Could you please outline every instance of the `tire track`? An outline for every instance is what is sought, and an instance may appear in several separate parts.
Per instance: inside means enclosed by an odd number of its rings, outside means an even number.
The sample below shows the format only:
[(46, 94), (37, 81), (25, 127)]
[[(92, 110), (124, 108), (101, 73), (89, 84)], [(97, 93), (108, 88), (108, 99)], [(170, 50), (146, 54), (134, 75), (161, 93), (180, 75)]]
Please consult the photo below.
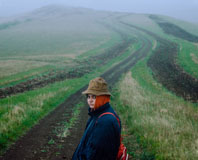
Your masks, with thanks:
[[(70, 135), (67, 137), (62, 139), (58, 139), (56, 135), (52, 131), (57, 127), (58, 123), (65, 121), (69, 121), (72, 115), (72, 110), (78, 103), (83, 101), (84, 97), (82, 96), (81, 92), (87, 88), (87, 84), (75, 93), (70, 96), (64, 103), (59, 106), (52, 112), (44, 118), (25, 135), (13, 145), (1, 159), (4, 160), (12, 160), (35, 159), (50, 159), (55, 160), (66, 159), (70, 159), (83, 133), (86, 121), (87, 121), (87, 109), (86, 105), (82, 108), (80, 113), (79, 118), (75, 125), (70, 131)], [(141, 38), (140, 40), (143, 42), (142, 47), (133, 53), (127, 58), (101, 75), (102, 77), (106, 79), (109, 85), (111, 89), (119, 79), (123, 73), (125, 73), (132, 67), (140, 60), (145, 57), (152, 46), (150, 41), (146, 39)], [(47, 148), (47, 152), (40, 152), (47, 146), (50, 139), (54, 139), (54, 145)], [(61, 144), (62, 148), (56, 148)], [(68, 115), (65, 117), (65, 113)]]
[(158, 81), (169, 90), (174, 93), (178, 96), (183, 97), (185, 100), (190, 101), (196, 103), (198, 102), (198, 79), (197, 79), (193, 77), (189, 74), (184, 71), (176, 62), (176, 58), (178, 53), (178, 45), (175, 43), (168, 40), (164, 39), (153, 33), (149, 31), (133, 25), (127, 23), (120, 20), (120, 23), (143, 32), (153, 37), (160, 45), (154, 52), (147, 62), (147, 65), (152, 69), (154, 78)]
[[(47, 85), (67, 79), (79, 78), (93, 71), (97, 68), (108, 63), (111, 59), (116, 57), (123, 53), (130, 45), (132, 43), (136, 40), (134, 39), (128, 38), (128, 36), (111, 26), (106, 24), (105, 27), (119, 34), (121, 38), (121, 42), (117, 44), (109, 49), (98, 55), (93, 56), (88, 59), (84, 59), (84, 60), (78, 62), (78, 64), (76, 67), (69, 71), (62, 70), (55, 72), (57, 71), (52, 71), (48, 74), (22, 82), (13, 86), (2, 88), (0, 88), (0, 99), (6, 98), (6, 97), (14, 95), (25, 92), (25, 91), (29, 91), (47, 86)], [(91, 62), (93, 63), (88, 63)]]

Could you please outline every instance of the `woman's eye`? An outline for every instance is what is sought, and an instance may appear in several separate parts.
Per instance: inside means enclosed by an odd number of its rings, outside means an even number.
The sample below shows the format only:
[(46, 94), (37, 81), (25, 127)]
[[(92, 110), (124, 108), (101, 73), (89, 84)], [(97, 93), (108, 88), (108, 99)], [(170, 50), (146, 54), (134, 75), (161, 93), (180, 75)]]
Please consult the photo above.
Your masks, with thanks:
[(91, 99), (96, 99), (96, 96), (94, 95), (91, 95), (87, 96), (88, 99), (93, 98)]

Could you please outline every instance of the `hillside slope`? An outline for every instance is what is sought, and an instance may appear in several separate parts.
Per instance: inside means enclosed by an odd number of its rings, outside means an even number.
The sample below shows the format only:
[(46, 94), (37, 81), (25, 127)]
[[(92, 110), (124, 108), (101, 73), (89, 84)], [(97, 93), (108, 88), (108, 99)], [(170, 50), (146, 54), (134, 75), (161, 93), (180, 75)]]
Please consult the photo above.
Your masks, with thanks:
[[(86, 88), (90, 79), (101, 76), (107, 80), (111, 91), (115, 94), (112, 103), (116, 101), (115, 108), (123, 118), (123, 131), (129, 130), (129, 138), (127, 135), (125, 142), (129, 148), (130, 155), (138, 154), (137, 158), (149, 159), (163, 157), (170, 158), (170, 153), (176, 157), (183, 154), (175, 148), (168, 150), (162, 146), (155, 148), (162, 142), (151, 138), (155, 137), (152, 129), (141, 132), (142, 128), (147, 128), (149, 124), (140, 123), (131, 128), (136, 121), (142, 122), (133, 118), (136, 110), (138, 114), (135, 116), (142, 115), (141, 107), (136, 104), (141, 104), (149, 112), (155, 109), (155, 119), (163, 117), (162, 121), (166, 119), (165, 111), (158, 113), (163, 107), (164, 102), (163, 95), (167, 96), (166, 107), (181, 106), (188, 104), (186, 119), (193, 123), (191, 128), (194, 134), (198, 129), (194, 122), (198, 119), (195, 114), (188, 120), (190, 112), (197, 113), (196, 107), (198, 100), (198, 74), (196, 57), (198, 60), (197, 35), (193, 24), (180, 25), (179, 21), (164, 16), (100, 11), (95, 11), (90, 9), (65, 7), (55, 5), (51, 5), (36, 10), (30, 13), (0, 21), (0, 120), (0, 154), (4, 154), (0, 158), (5, 159), (71, 159), (72, 154), (82, 135), (86, 117), (87, 106), (84, 102), (81, 92)], [(169, 138), (162, 134), (167, 132), (165, 126), (159, 136), (165, 141)], [(117, 93), (118, 82), (123, 86), (128, 85)], [(174, 124), (179, 131), (183, 129), (179, 122)], [(127, 71), (133, 71), (132, 76), (127, 73), (127, 78), (123, 80)], [(180, 140), (191, 145), (191, 140), (184, 139)], [(184, 157), (194, 156), (190, 153), (185, 152)], [(154, 101), (153, 95), (159, 97), (159, 101)], [(133, 146), (129, 139), (140, 145)], [(138, 87), (132, 92), (133, 84)], [(176, 147), (179, 143), (171, 141)], [(188, 149), (184, 144), (184, 151)], [(126, 93), (129, 97), (123, 97)], [(152, 121), (152, 115), (148, 122)], [(137, 105), (136, 109), (131, 111)], [(175, 118), (170, 116), (171, 120)]]

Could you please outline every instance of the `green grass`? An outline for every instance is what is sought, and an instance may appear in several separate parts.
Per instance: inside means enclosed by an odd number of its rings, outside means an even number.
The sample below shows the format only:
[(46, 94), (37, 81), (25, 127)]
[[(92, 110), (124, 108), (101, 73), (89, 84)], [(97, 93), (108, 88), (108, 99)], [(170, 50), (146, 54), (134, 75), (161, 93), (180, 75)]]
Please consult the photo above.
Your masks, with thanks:
[[(148, 17), (145, 15), (137, 15), (139, 16), (134, 15), (130, 15), (123, 18), (122, 20), (128, 23), (130, 23), (137, 26), (150, 31), (157, 34), (157, 35), (174, 42), (178, 44), (179, 44), (180, 48), (177, 59), (177, 62), (184, 70), (185, 71), (190, 74), (197, 78), (198, 78), (198, 69), (197, 71), (198, 65), (198, 51), (197, 53), (198, 46), (197, 44), (186, 41), (176, 38), (173, 36), (165, 34), (154, 21), (153, 21)], [(196, 35), (196, 33), (195, 28), (192, 28), (196, 26), (195, 25), (182, 22), (178, 20), (176, 20), (175, 19), (174, 24), (183, 24), (185, 29), (189, 29), (186, 31), (190, 30), (192, 34)], [(166, 20), (171, 22), (172, 24), (173, 22), (174, 21), (170, 18), (162, 16), (158, 16), (162, 19), (160, 20)]]
[(116, 33), (112, 33), (111, 38), (111, 39), (104, 43), (100, 45), (100, 46), (86, 52), (78, 56), (77, 58), (82, 59), (80, 58), (85, 58), (91, 56), (96, 55), (101, 53), (107, 49), (108, 49), (114, 46), (121, 41), (121, 39), (120, 35)]
[(193, 23), (185, 21), (184, 21), (177, 19), (176, 19), (172, 17), (162, 16), (160, 14), (159, 18), (160, 17), (166, 21), (167, 21), (174, 24), (179, 26), (185, 30), (189, 31), (191, 34), (198, 35), (198, 24)]
[(149, 18), (149, 15), (141, 14), (135, 15), (137, 14), (133, 14), (129, 15), (125, 17), (124, 16), (121, 20), (125, 22), (136, 26), (152, 32), (157, 34), (158, 36), (162, 36), (162, 37), (166, 36), (160, 27), (153, 21)]
[[(35, 15), (35, 18), (21, 23), (8, 23), (8, 26), (4, 26), (0, 33), (0, 68), (0, 87), (11, 86), (32, 78), (48, 73), (52, 69), (56, 71), (61, 70), (65, 67), (68, 69), (75, 67), (77, 61), (82, 61), (88, 57), (102, 53), (121, 41), (120, 35), (98, 22), (102, 20), (106, 24), (111, 24), (129, 37), (137, 39), (122, 55), (111, 60), (107, 64), (80, 78), (72, 79), (59, 82), (34, 90), (8, 97), (0, 100), (0, 143), (1, 153), (41, 119), (53, 110), (73, 93), (89, 82), (90, 79), (100, 75), (127, 57), (141, 47), (142, 43), (138, 41), (138, 36), (145, 36), (151, 40), (153, 44), (152, 51), (159, 45), (153, 38), (143, 33), (136, 35), (135, 31), (130, 28), (116, 22), (116, 18), (106, 13), (93, 15), (90, 10), (90, 13), (74, 14), (64, 17), (57, 14), (51, 16)], [(197, 114), (198, 114), (197, 105), (189, 103), (171, 93), (153, 79), (151, 70), (145, 65), (148, 58), (138, 63), (132, 70), (132, 76), (129, 72), (121, 81), (114, 91), (113, 104), (121, 117), (123, 122), (123, 132), (126, 136), (124, 142), (127, 146), (129, 153), (136, 159), (194, 159), (198, 158)], [(167, 35), (146, 15), (131, 14), (121, 19), (124, 21), (151, 31), (162, 37), (178, 42), (182, 46), (179, 53), (178, 62), (186, 71), (196, 77), (198, 76), (197, 70), (196, 57), (198, 57), (197, 48), (191, 43), (180, 41), (171, 36)], [(69, 135), (68, 128), (72, 127), (79, 115), (81, 103), (74, 108), (73, 116), (68, 122), (64, 124), (62, 132), (58, 135), (62, 137)], [(17, 63), (5, 66), (4, 62), (15, 62)], [(53, 138), (48, 145), (54, 144)], [(31, 62), (35, 64), (30, 67)], [(24, 61), (19, 65), (18, 63)], [(118, 16), (123, 14), (117, 14)]]
[[(71, 55), (74, 57), (68, 57), (68, 55), (63, 56), (65, 55), (59, 56), (61, 57), (55, 56), (46, 55), (35, 57), (37, 56), (30, 56), (20, 57), (22, 56), (10, 57), (10, 58), (15, 60), (9, 60), (9, 57), (4, 57), (5, 60), (0, 63), (1, 69), (0, 68), (0, 73), (2, 73), (0, 79), (0, 87), (4, 87), (11, 86), (15, 85), (19, 83), (35, 77), (42, 76), (43, 74), (47, 74), (48, 72), (54, 70), (54, 71), (65, 70), (63, 71), (68, 70), (73, 67), (74, 67), (76, 63), (75, 60), (79, 60), (86, 59), (88, 55), (89, 56), (92, 56), (96, 54), (96, 52), (99, 53), (106, 49), (111, 47), (120, 41), (118, 34), (117, 36), (113, 36), (112, 39), (98, 47), (95, 49), (90, 50), (92, 51), (86, 52), (82, 55), (84, 56), (75, 57), (75, 55)], [(6, 66), (4, 64), (11, 64)], [(4, 71), (6, 70), (7, 72)]]
[(89, 74), (84, 75), (83, 77), (64, 81), (55, 83), (39, 89), (30, 91), (13, 96), (0, 100), (0, 131), (1, 132), (0, 139), (0, 143), (2, 150), (6, 149), (9, 145), (17, 139), (42, 118), (50, 112), (66, 99), (70, 95), (76, 91), (89, 82), (89, 80), (93, 78), (98, 76), (106, 70), (112, 67), (114, 63), (117, 63), (122, 60), (126, 58), (132, 52), (137, 48), (140, 47), (140, 43), (134, 44), (121, 56), (111, 60), (105, 65), (101, 67)]
[[(43, 74), (47, 74), (49, 71), (54, 70), (70, 70), (68, 69), (75, 65), (75, 61), (82, 61), (88, 57), (102, 53), (110, 48), (120, 42), (120, 35), (116, 33), (112, 34), (111, 39), (107, 42), (94, 49), (91, 50), (80, 55), (75, 58), (71, 59), (67, 57), (63, 57), (63, 54), (62, 56), (57, 58), (56, 56), (48, 56), (48, 58), (45, 56), (39, 56), (38, 58), (35, 56), (27, 56), (23, 57), (19, 56), (15, 57), (9, 57), (13, 59), (15, 59), (12, 64), (12, 65), (7, 67), (3, 65), (3, 64), (7, 62), (5, 61), (10, 58), (7, 57), (3, 59), (5, 59), (2, 66), (2, 72), (0, 69), (0, 72), (4, 73), (6, 72), (3, 70), (5, 70), (9, 71), (5, 73), (12, 74), (10, 75), (1, 77), (0, 82), (1, 88), (15, 85), (19, 83), (35, 77), (42, 76)], [(20, 63), (20, 65), (17, 65), (18, 60), (23, 62), (23, 58), (24, 62), (27, 66), (26, 62), (28, 63), (32, 63), (36, 66), (42, 65), (43, 62), (46, 66), (43, 66), (35, 68), (28, 65), (28, 67), (24, 67), (24, 63)], [(121, 60), (123, 56), (127, 56), (124, 53), (120, 58)], [(136, 43), (135, 45), (134, 43), (132, 47), (135, 47)], [(32, 59), (32, 62), (27, 62)], [(12, 72), (11, 68), (12, 69), (14, 70)], [(131, 47), (130, 50), (131, 52)]]
[(152, 76), (152, 72), (150, 70), (146, 65), (146, 59), (145, 61), (140, 62), (120, 81), (119, 86), (115, 92), (116, 96), (113, 100), (115, 99), (116, 109), (121, 116), (129, 135), (126, 139), (126, 142), (128, 142), (133, 134), (134, 138), (135, 136), (136, 141), (140, 147), (136, 150), (142, 151), (138, 155), (134, 149), (133, 143), (125, 143), (128, 145), (129, 151), (137, 160), (145, 156), (147, 157), (143, 159), (174, 159), (198, 159), (198, 137), (197, 133), (198, 131), (197, 118), (198, 110), (197, 108), (198, 104), (191, 104), (190, 102), (186, 102), (182, 99), (171, 93), (160, 84), (155, 81)]
[(1, 150), (6, 148), (21, 135), (25, 133), (30, 127), (37, 123), (39, 119), (40, 119), (51, 111), (55, 108), (66, 99), (70, 95), (78, 90), (83, 86), (88, 83), (88, 80), (96, 76), (97, 72), (83, 77), (64, 81), (55, 83), (47, 86), (43, 88), (23, 93), (0, 100), (0, 107), (1, 105), (0, 112), (0, 134), (1, 132), (0, 138)]
[(177, 62), (186, 72), (191, 74), (193, 76), (197, 78), (198, 78), (198, 46), (192, 43), (185, 41), (179, 41), (180, 48), (179, 51), (178, 58), (178, 62)]
[(4, 30), (12, 27), (21, 23), (17, 21), (12, 21), (14, 22), (9, 22), (1, 24), (0, 25), (0, 30)]
[[(97, 22), (95, 21), (102, 15), (94, 15), (90, 14), (87, 15), (79, 15), (68, 17), (56, 18), (58, 17), (37, 17), (33, 20), (27, 23), (23, 23), (6, 29), (1, 31), (0, 36), (0, 59), (3, 61), (0, 61), (0, 87), (12, 86), (25, 81), (34, 77), (40, 75), (47, 73), (52, 69), (57, 70), (67, 70), (75, 66), (75, 62), (74, 59), (80, 59), (100, 53), (119, 42), (121, 37)], [(47, 24), (43, 25), (43, 24), (39, 19), (44, 18)], [(81, 53), (84, 55), (80, 58)], [(82, 28), (79, 28), (79, 23)], [(85, 18), (83, 22), (82, 17)]]
[(4, 77), (6, 78), (1, 78), (0, 81), (0, 88), (11, 86), (15, 85), (21, 82), (25, 82), (26, 80), (34, 78), (35, 76), (39, 77), (37, 76), (42, 76), (42, 75), (47, 73), (55, 67), (49, 66), (45, 66), (43, 67), (33, 68), (25, 72), (19, 72), (16, 74), (9, 76)]
[(51, 111), (55, 108), (66, 99), (70, 95), (79, 89), (84, 85), (87, 84), (87, 79), (93, 78), (93, 74), (88, 76), (85, 76), (79, 79), (68, 80), (49, 85), (46, 87), (36, 90), (31, 91), (7, 98), (0, 100), (0, 106), (1, 104), (0, 113), (0, 129), (1, 133), (0, 138), (1, 150), (7, 148), (9, 144), (17, 139), (20, 135), (25, 133), (30, 127), (37, 123), (39, 119), (40, 119)]
[(76, 105), (73, 109), (72, 113), (72, 117), (68, 122), (64, 122), (62, 128), (60, 129), (61, 128), (57, 128), (62, 131), (58, 131), (57, 136), (63, 138), (68, 137), (66, 136), (70, 135), (69, 129), (71, 129), (75, 124), (78, 119), (78, 117), (80, 113), (81, 108), (86, 104), (80, 103)]
[(1, 107), (0, 111), (1, 115), (0, 122), (1, 138), (0, 136), (1, 143), (1, 147), (2, 149), (7, 147), (9, 143), (10, 143), (16, 140), (18, 136), (24, 133), (33, 125), (37, 123), (40, 118), (41, 118), (51, 111), (66, 98), (74, 92), (81, 87), (81, 83), (79, 83), (79, 79), (77, 79), (72, 81), (70, 80), (63, 82), (50, 85), (41, 89), (35, 90), (25, 93), (24, 93), (4, 99), (0, 100)]
[(57, 17), (53, 15), (46, 16), (40, 15), (36, 15), (32, 21), (26, 23), (22, 23), (18, 25), (0, 31), (0, 57), (20, 56), (41, 55), (52, 55), (59, 54), (57, 55), (72, 54), (76, 54), (78, 55), (83, 53), (98, 46), (103, 43), (107, 40), (110, 40), (106, 37), (110, 37), (111, 31), (100, 25), (95, 21), (101, 17), (95, 15), (90, 18), (91, 14), (89, 15), (74, 15), (62, 17)]

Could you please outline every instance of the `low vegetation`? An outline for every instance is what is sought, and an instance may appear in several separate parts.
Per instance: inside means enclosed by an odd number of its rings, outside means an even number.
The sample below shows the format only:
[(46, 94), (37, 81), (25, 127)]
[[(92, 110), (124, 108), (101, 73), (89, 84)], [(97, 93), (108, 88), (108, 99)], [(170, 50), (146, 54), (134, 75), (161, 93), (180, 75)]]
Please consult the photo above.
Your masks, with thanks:
[[(125, 136), (126, 142), (131, 139), (130, 135), (135, 135), (136, 139), (139, 143), (141, 154), (135, 152), (133, 147), (138, 146), (131, 143), (126, 143), (129, 149), (129, 153), (136, 159), (141, 159), (147, 157), (146, 159), (198, 159), (198, 134), (197, 136), (198, 128), (197, 124), (198, 116), (197, 118), (198, 110), (195, 104), (189, 103), (178, 97), (168, 91), (160, 84), (155, 81), (152, 76), (152, 72), (150, 70), (146, 65), (146, 61), (142, 61), (132, 69), (133, 70), (123, 77), (118, 86), (117, 90), (115, 90), (116, 97), (113, 98), (116, 108), (122, 118), (123, 122), (126, 126), (123, 127), (127, 129), (128, 136), (129, 137)], [(144, 151), (146, 147), (146, 152)]]
[(0, 140), (1, 152), (10, 145), (10, 143), (16, 140), (19, 136), (19, 135), (23, 134), (32, 126), (37, 123), (39, 119), (40, 119), (51, 111), (66, 98), (71, 94), (77, 90), (82, 85), (76, 80), (74, 81), (67, 81), (56, 84), (50, 85), (46, 87), (39, 90), (35, 90), (27, 93), (25, 93), (1, 100), (1, 104), (0, 113), (1, 113), (0, 120), (0, 133), (1, 131)]
[[(161, 16), (104, 12), (98, 12), (84, 9), (58, 8), (53, 6), (42, 8), (22, 18), (0, 24), (0, 118), (0, 156), (14, 142), (23, 135), (40, 120), (51, 112), (71, 95), (79, 90), (88, 83), (90, 79), (100, 75), (106, 76), (108, 81), (113, 81), (110, 86), (113, 90), (112, 104), (120, 116), (122, 120), (124, 142), (128, 149), (128, 153), (135, 159), (168, 159), (173, 160), (182, 159), (198, 159), (198, 127), (197, 122), (198, 118), (197, 99), (198, 55), (197, 35), (186, 31), (168, 19), (166, 22)], [(67, 121), (61, 122), (55, 128), (56, 135), (48, 140), (46, 146), (56, 145), (56, 137), (63, 139), (70, 134), (70, 130), (78, 119), (84, 104), (76, 102), (71, 110), (71, 118), (67, 117)], [(118, 83), (112, 78), (119, 79), (121, 74), (129, 70), (127, 74), (122, 76)], [(194, 100), (194, 104), (178, 96), (182, 96), (187, 100)], [(45, 148), (40, 152), (50, 151)]]
[(188, 32), (176, 25), (172, 23), (168, 22), (166, 22), (162, 19), (156, 16), (152, 15), (150, 16), (148, 16), (152, 19), (160, 26), (165, 33), (179, 38), (183, 39), (188, 41), (197, 43), (198, 41), (198, 36), (192, 34)]
[(12, 21), (14, 22), (9, 22), (2, 24), (0, 24), (0, 30), (4, 30), (12, 27), (21, 23), (18, 21)]
[(197, 70), (198, 66), (198, 49), (196, 44), (190, 43), (186, 41), (178, 41), (178, 42), (180, 45), (180, 47), (178, 55), (178, 62), (177, 62), (186, 72), (190, 74), (196, 78), (198, 78), (198, 74)]
[(69, 130), (70, 129), (74, 126), (75, 123), (78, 119), (79, 113), (80, 115), (80, 109), (86, 104), (80, 103), (75, 107), (74, 108), (72, 112), (72, 118), (68, 121), (70, 122), (65, 122), (64, 120), (62, 127), (60, 127), (56, 129), (57, 135), (58, 137), (63, 138), (67, 137), (70, 133)]
[[(43, 117), (46, 115), (56, 107), (62, 102), (70, 95), (78, 90), (83, 86), (88, 83), (89, 80), (97, 76), (102, 73), (109, 68), (110, 68), (119, 62), (126, 58), (134, 51), (140, 47), (139, 42), (133, 44), (119, 57), (114, 58), (109, 60), (109, 62), (93, 71), (90, 73), (83, 76), (79, 78), (71, 79), (67, 79), (63, 81), (48, 85), (42, 88), (30, 91), (13, 96), (0, 100), (1, 107), (0, 110), (1, 115), (0, 118), (0, 130), (2, 134), (0, 135), (0, 139), (1, 153), (14, 141), (23, 134)], [(63, 137), (68, 135), (67, 131), (72, 125), (76, 119), (78, 114), (78, 109), (74, 112), (74, 116), (69, 123), (65, 124), (62, 131), (59, 136)], [(4, 123), (8, 121), (10, 123)]]

